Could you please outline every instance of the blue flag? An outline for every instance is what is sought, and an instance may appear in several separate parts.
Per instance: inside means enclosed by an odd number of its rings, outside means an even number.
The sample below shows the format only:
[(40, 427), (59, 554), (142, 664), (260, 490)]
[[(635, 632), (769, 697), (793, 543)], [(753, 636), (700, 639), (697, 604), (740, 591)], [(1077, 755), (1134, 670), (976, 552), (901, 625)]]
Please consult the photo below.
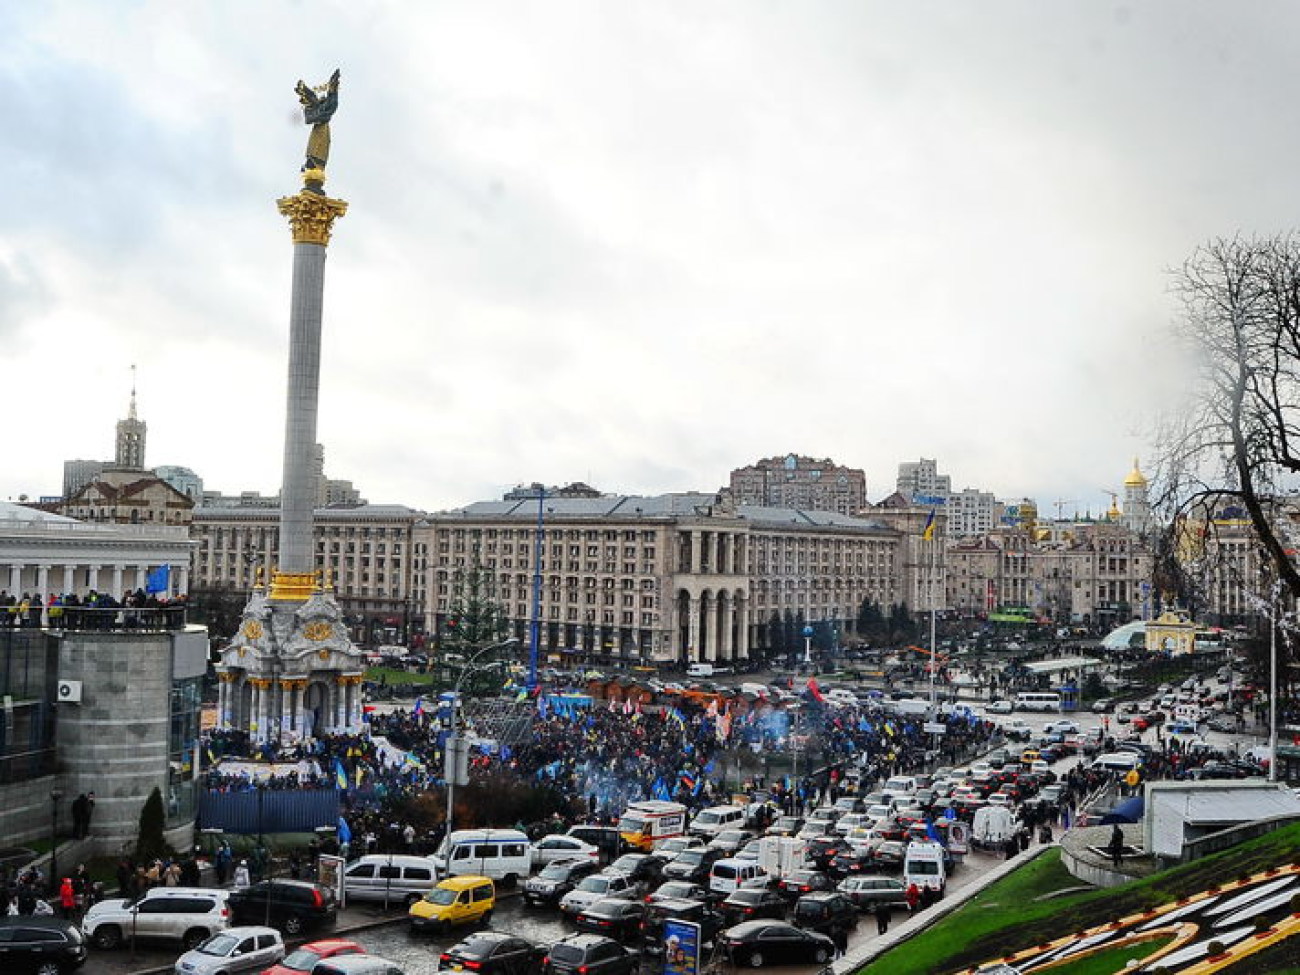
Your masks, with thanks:
[(339, 816), (337, 826), (337, 838), (340, 843), (350, 843), (352, 839), (352, 832), (345, 818)]
[(147, 593), (161, 593), (168, 592), (170, 587), (170, 565), (162, 565), (150, 571), (147, 577), (146, 588)]

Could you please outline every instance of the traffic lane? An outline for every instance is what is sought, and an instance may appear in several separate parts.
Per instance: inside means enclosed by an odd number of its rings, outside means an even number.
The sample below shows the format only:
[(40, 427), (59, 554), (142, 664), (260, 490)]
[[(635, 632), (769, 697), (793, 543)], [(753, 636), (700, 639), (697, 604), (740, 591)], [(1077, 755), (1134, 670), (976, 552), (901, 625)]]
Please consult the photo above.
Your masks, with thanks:
[[(388, 958), (400, 964), (409, 975), (424, 975), (438, 971), (438, 958), (442, 951), (465, 937), (472, 929), (465, 929), (446, 935), (413, 934), (404, 922), (371, 929), (352, 936), (371, 953)], [(488, 927), (520, 936), (539, 944), (548, 945), (577, 930), (553, 908), (529, 908), (518, 898), (500, 902)], [(948, 876), (948, 895), (959, 892), (1001, 861), (1001, 857), (981, 851), (974, 851)], [(848, 945), (850, 952), (863, 947), (879, 936), (871, 914), (861, 914), (858, 926), (849, 936)], [(825, 965), (811, 964), (765, 966), (765, 970), (792, 975), (815, 975), (824, 970)], [(907, 918), (906, 912), (895, 912), (896, 924)]]

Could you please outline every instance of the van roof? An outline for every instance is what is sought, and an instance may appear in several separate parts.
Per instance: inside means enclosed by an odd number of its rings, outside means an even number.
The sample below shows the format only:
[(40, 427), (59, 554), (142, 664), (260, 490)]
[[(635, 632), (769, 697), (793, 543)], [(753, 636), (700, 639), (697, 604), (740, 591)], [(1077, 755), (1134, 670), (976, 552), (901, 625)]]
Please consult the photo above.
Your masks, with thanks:
[(479, 875), (460, 875), (439, 881), (436, 886), (441, 889), (457, 891), (479, 887), (485, 884), (492, 885), (492, 879)]

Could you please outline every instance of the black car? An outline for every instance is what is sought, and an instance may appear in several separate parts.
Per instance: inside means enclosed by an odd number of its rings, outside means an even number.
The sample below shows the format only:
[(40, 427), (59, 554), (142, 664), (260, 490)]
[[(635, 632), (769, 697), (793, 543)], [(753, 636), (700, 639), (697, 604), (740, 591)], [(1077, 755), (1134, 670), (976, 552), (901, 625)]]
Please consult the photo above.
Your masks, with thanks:
[(831, 878), (824, 872), (811, 870), (798, 870), (790, 872), (780, 879), (777, 884), (777, 890), (788, 900), (792, 901), (806, 894), (821, 891), (828, 891), (833, 889), (835, 885)]
[(723, 851), (706, 849), (689, 849), (681, 852), (663, 868), (663, 876), (667, 879), (685, 880), (702, 884), (707, 879), (713, 864), (724, 857)]
[(756, 920), (742, 923), (726, 930), (720, 938), (720, 943), (734, 964), (756, 968), (771, 964), (826, 964), (835, 954), (835, 943), (828, 936), (812, 931), (807, 931), (787, 922), (772, 920)]
[(836, 855), (829, 865), (826, 872), (835, 878), (841, 878), (873, 872), (877, 866), (870, 847), (863, 847), (858, 849), (849, 848)]
[(673, 920), (688, 922), (699, 925), (699, 944), (712, 945), (725, 926), (722, 915), (710, 909), (704, 901), (681, 899), (665, 899), (651, 905), (643, 928), (641, 947), (643, 953), (655, 958), (662, 958), (665, 949), (664, 936), (665, 922)]
[(42, 975), (53, 975), (57, 972), (69, 972), (79, 967), (86, 961), (88, 951), (85, 937), (76, 924), (63, 919), (47, 916), (0, 916), (0, 969), (7, 973), (33, 972)]
[(629, 900), (621, 898), (602, 898), (580, 911), (575, 918), (575, 923), (579, 930), (608, 937), (623, 943), (631, 941), (635, 935), (639, 935), (649, 910), (646, 904), (639, 900)]
[(241, 890), (231, 892), (228, 903), (232, 925), (252, 925), (269, 924), (294, 937), (308, 928), (331, 926), (336, 922), (337, 906), (334, 892), (330, 887), (305, 881), (277, 879), (261, 881)]
[(793, 923), (800, 928), (816, 931), (834, 937), (837, 932), (846, 932), (855, 928), (858, 923), (858, 909), (851, 899), (838, 892), (820, 892), (805, 895), (796, 902), (792, 916)]
[(580, 934), (567, 937), (553, 944), (543, 960), (540, 969), (543, 975), (627, 975), (632, 975), (639, 970), (639, 957), (611, 939), (602, 936), (587, 934)]
[(483, 931), (471, 935), (440, 954), (439, 970), (469, 970), (482, 975), (530, 975), (538, 970), (547, 949), (521, 938), (497, 931)]
[(525, 882), (522, 892), (526, 903), (531, 906), (558, 905), (560, 899), (577, 885), (579, 881), (600, 869), (599, 862), (589, 858), (554, 861), (548, 864), (536, 875)]
[(704, 886), (688, 881), (670, 880), (664, 882), (645, 898), (647, 904), (652, 905), (660, 901), (667, 899), (696, 900), (707, 901), (711, 899), (711, 894)]
[(657, 885), (665, 876), (665, 864), (669, 862), (666, 857), (656, 854), (629, 853), (623, 855), (609, 865), (608, 869), (622, 873), (641, 885), (643, 889)]
[(776, 890), (753, 888), (741, 888), (732, 892), (718, 906), (729, 924), (736, 924), (746, 921), (766, 918), (775, 919), (784, 919), (788, 905), (786, 900)]
[(812, 838), (808, 842), (805, 849), (805, 856), (815, 869), (825, 871), (836, 856), (842, 852), (850, 849), (849, 844), (841, 837), (837, 835)]

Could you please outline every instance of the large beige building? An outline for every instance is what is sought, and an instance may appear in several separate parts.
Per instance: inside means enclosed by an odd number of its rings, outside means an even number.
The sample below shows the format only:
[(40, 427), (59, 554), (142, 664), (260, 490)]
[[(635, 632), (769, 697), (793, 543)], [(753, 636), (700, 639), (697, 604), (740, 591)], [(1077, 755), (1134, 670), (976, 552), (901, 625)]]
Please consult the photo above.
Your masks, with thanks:
[[(367, 643), (387, 643), (410, 638), (412, 623), (420, 618), (424, 595), (418, 581), (423, 555), (417, 551), (416, 533), (425, 516), (422, 512), (400, 505), (360, 505), (317, 508), (313, 520), (313, 541), (316, 565), (326, 572), (355, 639)], [(260, 505), (205, 505), (195, 509), (190, 535), (197, 543), (190, 583), (195, 591), (219, 589), (247, 594), (254, 587), (259, 567), (266, 576), (279, 561), (279, 508)]]
[(477, 565), (495, 577), (495, 593), (520, 640), (527, 640), (532, 617), (539, 513), (543, 532), (540, 599), (540, 653), (564, 659), (566, 653), (646, 663), (687, 660), (726, 661), (765, 655), (772, 645), (768, 623), (776, 615), (836, 626), (842, 635), (849, 633), (862, 601), (868, 597), (886, 606), (896, 603), (903, 588), (899, 557), (902, 533), (874, 522), (832, 513), (734, 504), (728, 494), (673, 494), (651, 497), (542, 498), (533, 498), (480, 503), (430, 516), (421, 533), (428, 532), (428, 629), (444, 627), (461, 578)]

